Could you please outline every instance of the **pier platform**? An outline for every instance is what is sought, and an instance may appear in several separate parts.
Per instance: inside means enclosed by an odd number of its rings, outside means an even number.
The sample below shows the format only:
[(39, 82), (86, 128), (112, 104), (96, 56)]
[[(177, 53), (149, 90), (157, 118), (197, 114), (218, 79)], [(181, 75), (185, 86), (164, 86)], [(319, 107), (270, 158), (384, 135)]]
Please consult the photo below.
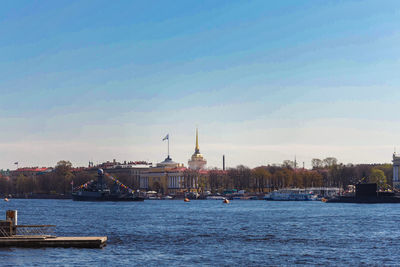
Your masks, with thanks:
[(39, 247), (67, 247), (90, 248), (101, 248), (106, 245), (107, 237), (65, 237), (45, 236), (39, 235), (35, 236), (29, 235), (31, 236), (20, 236), (0, 237), (0, 247), (30, 247), (34, 248)]
[(53, 234), (52, 233), (56, 225), (18, 225), (18, 218), (16, 210), (6, 210), (6, 220), (0, 220), (0, 247), (29, 247), (33, 248), (44, 247), (65, 247), (88, 248), (101, 248), (105, 246), (107, 241), (107, 236), (93, 237), (58, 237)]

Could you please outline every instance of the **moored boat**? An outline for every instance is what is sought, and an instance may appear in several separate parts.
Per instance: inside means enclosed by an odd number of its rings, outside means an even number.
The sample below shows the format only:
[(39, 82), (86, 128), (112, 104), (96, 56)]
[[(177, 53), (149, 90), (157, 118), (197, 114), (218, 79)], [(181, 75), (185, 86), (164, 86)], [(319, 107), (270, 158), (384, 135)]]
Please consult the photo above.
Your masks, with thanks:
[(274, 191), (268, 194), (264, 197), (265, 200), (280, 201), (305, 201), (316, 200), (317, 196), (309, 192), (308, 192), (304, 189), (279, 189), (281, 190)]
[(79, 189), (72, 193), (72, 199), (75, 201), (142, 201), (145, 199), (140, 196), (135, 194), (133, 190), (124, 185), (116, 179), (109, 175), (106, 175), (109, 177), (115, 182), (110, 190), (104, 182), (104, 172), (101, 168), (98, 171), (98, 177), (97, 181), (90, 181), (79, 187)]
[(214, 195), (212, 196), (207, 196), (206, 199), (209, 200), (223, 200), (226, 198), (224, 196)]
[(330, 203), (359, 203), (368, 204), (389, 203), (400, 203), (400, 196), (394, 192), (378, 192), (376, 183), (372, 183), (360, 184), (362, 183), (355, 185), (355, 194), (351, 195), (347, 195), (339, 196), (327, 199), (325, 202)]

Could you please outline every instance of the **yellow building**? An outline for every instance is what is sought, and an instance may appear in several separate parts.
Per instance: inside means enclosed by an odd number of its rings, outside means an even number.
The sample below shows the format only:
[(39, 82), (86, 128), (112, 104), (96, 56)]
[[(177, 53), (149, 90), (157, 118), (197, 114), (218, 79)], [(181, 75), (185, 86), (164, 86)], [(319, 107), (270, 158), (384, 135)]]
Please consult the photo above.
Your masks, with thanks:
[(200, 152), (198, 142), (198, 131), (196, 128), (196, 140), (195, 151), (188, 163), (189, 165), (189, 169), (185, 168), (183, 164), (174, 162), (168, 154), (166, 159), (155, 166), (142, 171), (140, 175), (140, 189), (147, 191), (155, 191), (159, 193), (172, 195), (187, 192), (197, 192), (207, 174), (204, 168), (207, 162)]
[(140, 182), (140, 189), (148, 191), (149, 190), (164, 194), (174, 194), (183, 188), (184, 182), (184, 172), (186, 169), (183, 164), (174, 162), (169, 156), (162, 162), (158, 163), (155, 167), (151, 167), (147, 170), (141, 173)]

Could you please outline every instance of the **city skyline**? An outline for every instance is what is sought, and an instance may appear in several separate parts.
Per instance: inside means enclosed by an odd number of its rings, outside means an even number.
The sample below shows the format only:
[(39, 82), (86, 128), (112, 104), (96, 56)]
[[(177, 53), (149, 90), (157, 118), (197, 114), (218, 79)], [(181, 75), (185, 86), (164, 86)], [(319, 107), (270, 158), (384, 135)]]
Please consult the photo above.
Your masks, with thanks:
[(172, 4), (162, 1), (147, 5), (139, 1), (122, 1), (117, 4), (106, 1), (72, 2), (68, 1), (14, 2), (5, 2), (0, 13), (0, 50), (0, 168), (15, 168), (14, 162), (29, 166), (53, 166), (60, 160), (70, 160), (74, 166), (86, 166), (88, 161), (101, 162), (112, 159), (162, 162), (167, 150), (161, 140), (168, 132), (171, 137), (171, 157), (177, 162), (186, 163), (193, 151), (194, 130), (198, 125), (201, 150), (207, 160), (207, 167), (222, 167), (222, 154), (226, 154), (227, 168), (241, 164), (252, 167), (296, 159), (310, 168), (311, 158), (335, 157), (342, 163), (389, 163), (395, 147), (400, 147), (399, 137), (400, 127), (397, 111), (400, 81), (396, 71), (400, 67), (399, 52), (399, 8), (396, 1), (387, 1), (384, 5), (376, 1), (318, 1), (273, 3), (262, 1), (243, 2), (219, 1), (176, 1)]
[[(169, 144), (168, 148), (165, 152), (165, 158), (162, 156), (160, 156), (162, 159), (155, 161), (139, 159), (119, 159), (113, 158), (111, 162), (109, 158), (98, 160), (90, 160), (84, 164), (74, 164), (73, 160), (66, 159), (62, 159), (58, 160), (53, 164), (47, 165), (38, 163), (38, 164), (28, 165), (24, 164), (24, 162), (17, 161), (9, 165), (18, 166), (16, 167), (7, 169), (27, 168), (34, 167), (32, 168), (41, 167), (54, 167), (58, 161), (65, 160), (70, 161), (73, 165), (73, 167), (85, 167), (89, 164), (100, 165), (105, 163), (109, 163), (116, 162), (119, 164), (125, 164), (122, 162), (128, 162), (129, 165), (133, 162), (146, 162), (152, 164), (153, 166), (169, 157), (174, 161), (172, 153), (171, 155)], [(294, 155), (294, 158), (289, 158), (285, 159), (281, 162), (268, 162), (264, 164), (260, 164), (255, 166), (250, 166), (240, 163), (231, 166), (228, 164), (225, 168), (233, 168), (239, 165), (243, 165), (250, 168), (269, 165), (276, 166), (280, 166), (284, 165), (284, 161), (288, 160), (293, 162), (296, 166), (294, 167), (300, 168), (304, 167), (308, 168), (312, 167), (310, 163), (306, 164), (306, 162), (301, 160), (297, 158), (297, 155)], [(225, 157), (225, 154), (223, 154), (220, 161), (220, 165), (212, 166), (208, 166), (204, 169), (215, 169), (213, 168), (223, 169), (223, 157)], [(198, 151), (199, 146), (198, 139), (198, 129), (196, 127), (195, 155)], [(183, 165), (187, 168), (190, 168), (190, 164), (185, 164), (185, 162), (177, 160), (176, 162)], [(170, 134), (168, 133), (161, 141), (170, 140)], [(188, 161), (193, 160), (193, 154), (191, 159)], [(202, 154), (199, 154), (202, 160)], [(331, 157), (330, 156), (326, 156), (325, 158)], [(325, 159), (323, 157), (322, 156), (321, 160)], [(339, 161), (338, 161), (338, 163), (344, 163)], [(395, 155), (396, 151), (392, 154)], [(354, 163), (353, 161), (348, 163)], [(388, 163), (387, 161), (382, 163)]]

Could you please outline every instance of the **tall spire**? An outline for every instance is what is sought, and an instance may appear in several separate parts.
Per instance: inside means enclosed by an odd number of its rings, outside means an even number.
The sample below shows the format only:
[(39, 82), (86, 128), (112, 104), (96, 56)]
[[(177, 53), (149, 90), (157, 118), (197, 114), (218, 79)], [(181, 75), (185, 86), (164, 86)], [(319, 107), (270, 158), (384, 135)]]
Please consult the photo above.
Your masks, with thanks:
[(189, 169), (199, 170), (204, 168), (207, 162), (203, 157), (203, 156), (200, 152), (198, 138), (198, 129), (196, 126), (196, 136), (195, 151), (194, 153), (188, 161)]
[(198, 128), (196, 128), (196, 140), (195, 153), (199, 153), (200, 151), (199, 152), (198, 138)]

